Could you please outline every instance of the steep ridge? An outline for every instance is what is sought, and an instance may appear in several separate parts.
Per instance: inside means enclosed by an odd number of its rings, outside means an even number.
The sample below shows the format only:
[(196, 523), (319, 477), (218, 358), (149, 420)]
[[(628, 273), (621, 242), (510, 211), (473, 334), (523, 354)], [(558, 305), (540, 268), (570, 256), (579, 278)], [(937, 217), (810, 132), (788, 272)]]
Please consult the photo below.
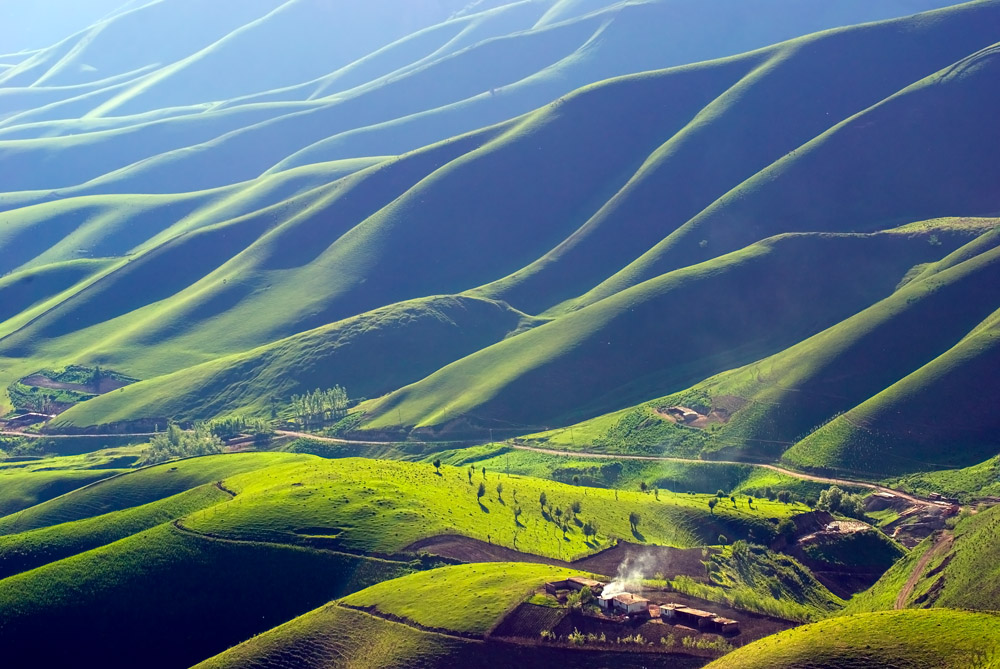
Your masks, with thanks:
[[(543, 253), (590, 215), (660, 141), (660, 137), (682, 126), (698, 108), (736, 77), (743, 66), (737, 61), (662, 73), (670, 86), (652, 85), (647, 76), (623, 78), (578, 93), (513, 124), (496, 127), (421, 150), (347, 178), (327, 200), (280, 223), (268, 237), (257, 240), (236, 261), (226, 264), (218, 254), (210, 256), (219, 273), (211, 277), (186, 272), (176, 278), (191, 286), (127, 328), (118, 323), (115, 337), (99, 346), (112, 359), (137, 345), (150, 354), (149, 346), (167, 347), (167, 338), (190, 337), (182, 348), (207, 353), (232, 353), (392, 303), (420, 296), (461, 292), (504, 275)], [(63, 334), (93, 321), (94, 293), (67, 303), (20, 335), (19, 340)], [(660, 107), (664, 112), (613, 137), (600, 130), (626, 109), (639, 110)], [(129, 303), (132, 283), (108, 280), (102, 310)], [(160, 373), (205, 360), (174, 358), (176, 366)], [(407, 266), (407, 282), (398, 282), (395, 267)], [(130, 272), (140, 271), (146, 261), (134, 258)], [(566, 171), (566, 164), (587, 165), (587, 170)], [(255, 220), (275, 213), (277, 206), (253, 216)], [(501, 173), (517, 181), (496, 178)]]
[(127, 387), (123, 392), (103, 395), (58, 416), (59, 428), (76, 428), (116, 423), (165, 423), (167, 417), (185, 421), (238, 412), (266, 413), (271, 403), (330, 384), (331, 378), (348, 389), (352, 397), (375, 397), (415, 381), (453, 361), (496, 342), (518, 328), (532, 325), (529, 319), (502, 304), (464, 297), (425, 298), (393, 305), (285, 339), (248, 352), (222, 358)]
[[(997, 435), (1000, 422), (996, 409), (1000, 394), (993, 383), (1000, 366), (1000, 312), (996, 312), (951, 349), (893, 385), (825, 425), (785, 453), (784, 459), (800, 465), (846, 468), (879, 474), (899, 474), (930, 469), (972, 466), (996, 454), (1000, 445)], [(951, 406), (959, 408), (952, 417), (937, 418)]]
[[(651, 396), (655, 389), (680, 390), (695, 380), (782, 349), (853, 314), (890, 293), (910, 266), (945, 252), (927, 243), (927, 235), (801, 235), (778, 236), (721, 258), (663, 275), (459, 361), (422, 381), (368, 406), (367, 426), (380, 429), (401, 416), (404, 423), (425, 428), (481, 429), (485, 426), (526, 430), (570, 422), (623, 407)], [(865, 261), (878, 256), (879, 263)]]
[[(720, 432), (720, 440), (748, 440), (755, 445), (750, 449), (758, 455), (765, 453), (772, 442), (771, 454), (833, 417), (860, 404), (946, 352), (961, 341), (995, 310), (995, 295), (990, 295), (1000, 279), (1000, 255), (994, 248), (927, 279), (913, 281), (880, 303), (774, 356), (699, 384), (694, 391), (710, 399), (738, 397), (744, 406), (734, 412)], [(862, 458), (860, 462), (884, 462), (878, 458)], [(981, 238), (965, 246), (978, 244)]]
[[(604, 416), (575, 427), (578, 434), (590, 434), (599, 440), (624, 438), (627, 443), (650, 443), (659, 453), (712, 458), (787, 459), (795, 466), (849, 471), (866, 477), (975, 464), (996, 452), (994, 420), (988, 408), (998, 401), (992, 384), (982, 378), (996, 373), (993, 347), (998, 259), (995, 227), (936, 263), (918, 264), (908, 274), (927, 274), (919, 279), (905, 279), (902, 287), (874, 305), (797, 344), (752, 364), (711, 377), (685, 390), (651, 401), (622, 417)], [(648, 415), (644, 408), (659, 409), (679, 405), (692, 407), (716, 422), (707, 429), (664, 430), (666, 419), (625, 426), (633, 415)], [(923, 233), (925, 242), (939, 240), (948, 221), (934, 221), (905, 227), (891, 234)], [(962, 397), (956, 421), (929, 421), (937, 406), (951, 405), (955, 397)], [(950, 225), (968, 235), (992, 221), (950, 221)], [(871, 256), (856, 263), (883, 263), (883, 256)], [(977, 389), (971, 397), (965, 388)]]
[[(216, 186), (257, 176), (277, 163), (286, 166), (375, 154), (396, 154), (529, 111), (580, 86), (608, 77), (729, 55), (817, 29), (940, 6), (944, 0), (922, 0), (909, 6), (850, 1), (827, 13), (802, 12), (797, 2), (780, 0), (779, 6), (751, 7), (744, 2), (729, 22), (703, 19), (721, 13), (692, 0), (593, 4), (564, 13), (562, 21), (536, 21), (553, 0), (515, 2), (453, 18), (344, 64), (363, 51), (364, 37), (339, 34), (342, 25), (354, 25), (361, 36), (372, 19), (394, 27), (401, 19), (383, 16), (385, 4), (362, 11), (353, 3), (338, 3), (336, 12), (317, 0), (259, 3), (242, 6), (241, 20), (271, 11), (212, 42), (211, 36), (192, 34), (183, 41), (191, 55), (177, 56), (178, 44), (165, 45), (161, 59), (111, 76), (98, 67), (106, 86), (86, 92), (64, 87), (0, 89), (0, 102), (30, 101), (63, 91), (40, 110), (33, 107), (0, 122), (11, 145), (0, 140), (0, 167), (6, 155), (20, 165), (47, 164), (44, 182), (31, 170), (12, 170), (11, 190), (74, 185), (101, 178), (87, 192), (155, 192)], [(104, 61), (121, 51), (116, 43), (154, 22), (184, 21), (191, 11), (186, 0), (166, 0), (115, 18), (93, 29), (62, 69), (72, 70), (93, 50)], [(331, 35), (290, 35), (291, 26), (333, 26)], [(215, 37), (234, 21), (212, 20), (203, 29)], [(263, 42), (288, 45), (271, 56), (251, 45)], [(104, 174), (131, 165), (138, 168), (103, 181)], [(309, 82), (310, 70), (336, 70)], [(132, 121), (104, 117), (135, 113)], [(780, 22), (766, 20), (773, 11), (783, 14)], [(246, 71), (239, 76), (217, 76), (221, 72)]]
[[(660, 247), (668, 248), (677, 229), (726, 192), (832, 127), (906, 86), (950, 64), (973, 49), (992, 43), (997, 36), (990, 24), (1000, 20), (1000, 4), (968, 5), (920, 17), (828, 32), (780, 45), (765, 55), (767, 59), (699, 113), (692, 122), (658, 149), (623, 189), (590, 220), (563, 243), (530, 266), (484, 291), (534, 314), (579, 294), (579, 286), (604, 280), (646, 252), (653, 258)], [(803, 229), (811, 210), (805, 207), (776, 220), (766, 209), (748, 206), (734, 193), (732, 206), (722, 207), (718, 218), (739, 221), (742, 242), (735, 246), (712, 239), (706, 231), (683, 249), (683, 259), (672, 265), (645, 257), (581, 302), (587, 303), (637, 281), (695, 260), (706, 259), (775, 233)], [(842, 206), (834, 203), (829, 208), (834, 224), (809, 228), (853, 232), (853, 218), (837, 215)], [(810, 190), (823, 181), (806, 178), (795, 185)], [(803, 197), (790, 192), (770, 193), (779, 200)], [(848, 76), (852, 84), (847, 90), (835, 84)], [(893, 176), (877, 174), (872, 179), (887, 180)], [(892, 51), (894, 58), (878, 57)]]
[[(843, 122), (735, 188), (647, 252), (640, 259), (590, 292), (580, 303), (590, 303), (634, 283), (705, 256), (708, 252), (734, 248), (761, 236), (790, 230), (844, 230), (863, 231), (946, 215), (990, 215), (1000, 211), (1000, 199), (994, 186), (997, 176), (991, 148), (1000, 140), (1000, 130), (987, 120), (1000, 95), (992, 83), (1000, 70), (1000, 52), (993, 48), (980, 50), (863, 112)], [(996, 2), (976, 6), (983, 11), (1000, 11)]]

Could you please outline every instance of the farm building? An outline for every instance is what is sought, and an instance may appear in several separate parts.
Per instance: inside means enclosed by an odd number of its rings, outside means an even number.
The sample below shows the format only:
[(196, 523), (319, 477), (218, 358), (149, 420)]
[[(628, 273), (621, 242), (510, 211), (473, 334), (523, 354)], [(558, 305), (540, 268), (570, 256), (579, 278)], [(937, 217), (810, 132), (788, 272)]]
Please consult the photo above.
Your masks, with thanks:
[(650, 605), (649, 600), (630, 593), (619, 593), (614, 595), (602, 596), (597, 600), (601, 607), (611, 612), (626, 614), (633, 614), (646, 612)]
[(585, 587), (588, 587), (595, 594), (599, 594), (603, 589), (604, 585), (602, 582), (589, 578), (576, 576), (565, 580), (571, 590), (581, 590)]
[(555, 595), (557, 592), (571, 590), (578, 591), (587, 586), (596, 596), (600, 594), (605, 584), (599, 581), (585, 577), (575, 576), (564, 580), (548, 582), (544, 585), (547, 593)]
[(696, 421), (701, 415), (689, 408), (681, 406), (676, 406), (674, 407), (669, 407), (667, 410), (674, 418), (681, 422), (688, 423)]
[(678, 624), (704, 631), (713, 631), (726, 634), (735, 634), (739, 632), (739, 625), (738, 621), (722, 617), (714, 613), (675, 604), (666, 604), (661, 606), (661, 616), (674, 624)]

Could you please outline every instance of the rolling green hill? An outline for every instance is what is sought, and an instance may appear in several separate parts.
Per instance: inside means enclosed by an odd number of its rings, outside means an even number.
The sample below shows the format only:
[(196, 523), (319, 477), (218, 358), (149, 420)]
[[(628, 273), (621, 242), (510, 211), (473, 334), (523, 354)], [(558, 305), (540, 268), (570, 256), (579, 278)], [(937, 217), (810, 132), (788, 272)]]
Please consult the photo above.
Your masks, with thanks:
[(709, 665), (714, 669), (734, 668), (805, 669), (819, 668), (832, 669), (881, 666), (913, 669), (950, 668), (985, 669), (996, 666), (1000, 658), (1000, 643), (996, 616), (984, 614), (945, 610), (924, 612), (904, 611), (857, 615), (830, 619), (778, 634), (740, 649)]
[[(106, 394), (58, 417), (60, 429), (121, 422), (166, 422), (166, 418), (188, 420), (240, 411), (267, 414), (273, 401), (284, 402), (288, 397), (328, 385), (331, 379), (348, 389), (353, 397), (376, 396), (419, 379), (451, 361), (500, 340), (519, 328), (532, 326), (533, 320), (498, 302), (462, 297), (425, 298), (397, 304), (282, 340), (245, 353), (221, 358), (128, 387), (124, 392)], [(371, 375), (373, 365), (384, 366), (385, 374)]]
[[(293, 462), (226, 479), (226, 487), (237, 493), (235, 502), (186, 517), (183, 525), (193, 531), (229, 539), (260, 540), (332, 547), (343, 551), (393, 555), (420, 539), (451, 533), (551, 558), (577, 559), (614, 544), (617, 539), (680, 547), (715, 543), (721, 533), (734, 540), (753, 535), (764, 542), (773, 535), (779, 519), (807, 510), (803, 505), (761, 501), (753, 507), (720, 505), (713, 513), (707, 502), (713, 496), (661, 492), (657, 494), (580, 488), (547, 480), (502, 474), (480, 468), (443, 466), (439, 475), (431, 464), (349, 458), (329, 461), (313, 457), (300, 464)], [(596, 526), (597, 535), (585, 536), (584, 525)], [(571, 518), (568, 512), (577, 501), (582, 509)], [(636, 512), (641, 521), (633, 527), (629, 518)], [(544, 509), (539, 502), (543, 491), (547, 499)]]
[[(122, 540), (0, 581), (0, 608), (4, 613), (0, 631), (9, 661), (19, 664), (30, 660), (46, 665), (85, 661), (120, 666), (185, 667), (307, 611), (333, 598), (407, 571), (406, 565), (296, 547), (219, 541), (185, 533), (166, 523)], [(44, 643), (54, 624), (61, 629), (61, 644)], [(108, 659), (104, 639), (115, 638), (115, 656)]]
[[(0, 330), (0, 364), (10, 381), (37, 368), (77, 363), (112, 367), (146, 382), (68, 412), (59, 424), (77, 427), (137, 418), (201, 418), (242, 409), (256, 412), (301, 387), (342, 384), (361, 397), (396, 392), (366, 406), (365, 428), (481, 435), (490, 427), (512, 433), (564, 425), (681, 391), (715, 375), (776, 354), (867, 309), (939, 262), (942, 277), (963, 265), (953, 254), (983, 227), (949, 219), (897, 230), (899, 224), (922, 218), (996, 212), (988, 147), (992, 31), (1000, 3), (983, 0), (917, 16), (828, 31), (719, 60), (617, 78), (584, 87), (524, 116), (388, 159), (302, 167), (212, 191), (136, 197), (137, 211), (123, 212), (132, 196), (117, 194), (71, 198), (7, 211), (15, 303)], [(354, 79), (355, 93), (321, 103), (392, 99), (392, 91), (466, 74), (462, 64), (534, 43), (558, 61), (559, 43), (601, 33), (600, 45), (633, 42), (638, 26), (655, 25), (667, 6), (654, 2), (631, 5), (503, 6), (465, 14), (412, 40), (450, 40), (441, 57), (405, 70), (388, 86), (363, 84), (362, 71), (381, 67), (408, 50), (400, 44), (316, 87)], [(505, 329), (488, 320), (454, 321), (458, 347), (443, 341), (391, 359), (392, 371), (369, 383), (363, 368), (393, 346), (359, 331), (430, 296), (460, 295), (492, 298), (497, 307), (552, 318), (541, 327)], [(853, 389), (854, 403), (818, 407), (774, 439), (791, 443), (838, 412), (854, 408), (916, 369), (911, 360)], [(161, 71), (115, 98), (119, 111), (203, 66), (281, 22), (222, 41), (169, 76)], [(853, 466), (858, 435), (840, 431), (794, 461), (812, 466)], [(198, 146), (211, 173), (243, 161), (226, 149), (232, 138)], [(288, 138), (302, 111), (251, 127)], [(425, 319), (416, 318), (408, 332), (397, 318), (399, 339), (423, 339)], [(329, 366), (314, 366), (304, 347), (337, 352)], [(278, 12), (281, 21), (308, 14), (307, 3), (289, 3)], [(39, 273), (38, 291), (24, 290), (25, 271)], [(282, 148), (252, 133), (238, 142)], [(850, 73), (855, 83), (845, 91), (829, 85)], [(44, 224), (62, 237), (56, 245), (38, 233)], [(765, 438), (733, 426), (734, 440)], [(523, 78), (538, 65), (510, 62)], [(61, 265), (94, 256), (102, 266)], [(39, 140), (82, 141), (76, 134)], [(953, 174), (934, 172), (942, 164), (955, 165)], [(198, 169), (176, 166), (192, 180)], [(947, 121), (960, 108), (964, 123)], [(975, 305), (995, 312), (988, 298)], [(931, 188), (948, 178), (955, 187)], [(359, 336), (341, 339), (346, 326)]]
[[(773, 238), (728, 255), (658, 277), (461, 360), (418, 383), (365, 407), (367, 427), (382, 428), (402, 415), (405, 424), (440, 429), (463, 419), (471, 429), (485, 426), (524, 432), (554, 423), (563, 425), (603, 410), (620, 408), (662, 390), (681, 390), (697, 380), (781, 350), (891, 294), (911, 266), (942, 252), (923, 234), (834, 235), (790, 235)], [(820, 260), (835, 256), (841, 260), (832, 268)], [(874, 253), (886, 261), (878, 263), (863, 262)], [(947, 225), (941, 231), (957, 245), (961, 236), (946, 235)], [(698, 328), (691, 327), (690, 319), (697, 318)]]

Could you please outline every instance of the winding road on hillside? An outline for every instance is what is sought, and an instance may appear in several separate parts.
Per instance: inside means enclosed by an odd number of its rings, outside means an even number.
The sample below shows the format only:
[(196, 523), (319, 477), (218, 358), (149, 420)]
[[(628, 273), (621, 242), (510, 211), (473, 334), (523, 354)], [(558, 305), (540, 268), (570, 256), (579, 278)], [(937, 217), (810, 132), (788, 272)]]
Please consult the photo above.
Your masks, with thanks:
[[(745, 465), (761, 467), (789, 477), (826, 484), (859, 487), (894, 495), (911, 503), (923, 507), (948, 506), (948, 503), (922, 499), (901, 491), (876, 484), (844, 478), (826, 477), (799, 472), (770, 464), (721, 460), (706, 460), (665, 456), (611, 454), (582, 451), (569, 451), (521, 445), (511, 445), (512, 449), (562, 457), (574, 458), (620, 460), (737, 465)], [(352, 440), (321, 436), (303, 432), (283, 430), (276, 430), (275, 434), (281, 436), (308, 439), (325, 443), (366, 446), (386, 446), (389, 442)], [(120, 437), (151, 437), (156, 433), (135, 433), (108, 435), (94, 434), (67, 435), (47, 434), (37, 434), (14, 431), (0, 431), (0, 435), (33, 438), (105, 438), (109, 436)]]
[(936, 539), (934, 545), (925, 552), (918, 561), (903, 587), (897, 596), (894, 607), (897, 611), (906, 608), (906, 602), (912, 593), (921, 576), (922, 576), (927, 565), (934, 557), (951, 547), (954, 540), (954, 536), (951, 532), (943, 531)]

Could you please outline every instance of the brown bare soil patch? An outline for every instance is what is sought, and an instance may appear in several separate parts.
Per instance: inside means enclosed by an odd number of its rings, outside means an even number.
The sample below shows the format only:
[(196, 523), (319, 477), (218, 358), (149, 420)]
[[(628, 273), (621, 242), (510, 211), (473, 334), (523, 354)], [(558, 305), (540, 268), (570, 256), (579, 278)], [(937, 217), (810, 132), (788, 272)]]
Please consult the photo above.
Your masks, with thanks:
[(572, 563), (521, 552), (458, 535), (441, 535), (418, 541), (404, 548), (402, 552), (415, 553), (425, 552), (445, 558), (465, 562), (527, 562), (574, 568), (579, 570), (614, 577), (624, 561), (642, 558), (645, 576), (651, 578), (658, 573), (670, 578), (683, 574), (705, 582), (705, 571), (701, 549), (681, 549), (659, 546), (643, 546), (622, 542), (611, 548)]

